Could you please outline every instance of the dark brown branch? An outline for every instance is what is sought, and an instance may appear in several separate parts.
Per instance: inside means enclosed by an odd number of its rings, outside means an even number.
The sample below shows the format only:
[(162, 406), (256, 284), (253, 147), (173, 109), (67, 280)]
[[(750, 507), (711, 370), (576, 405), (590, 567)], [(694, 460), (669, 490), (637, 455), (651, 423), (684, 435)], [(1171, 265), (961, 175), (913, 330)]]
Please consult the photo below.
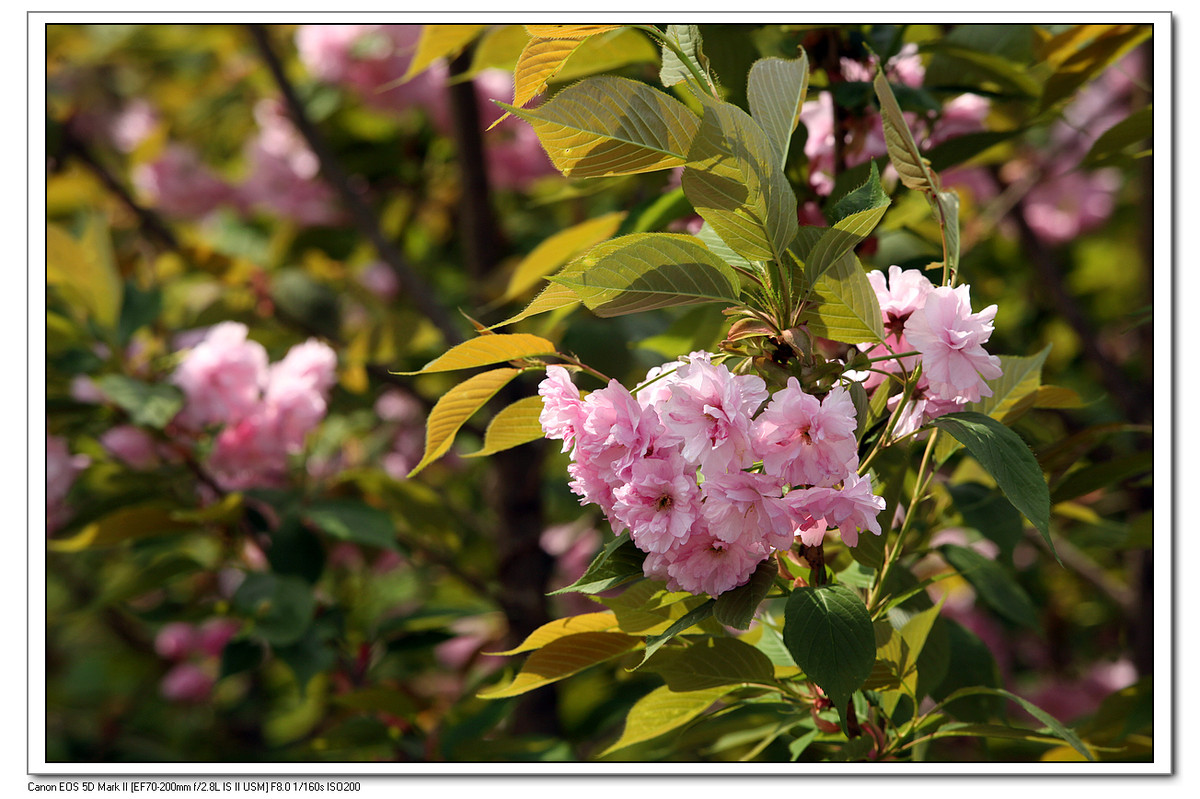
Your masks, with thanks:
[(320, 133), (309, 119), (277, 56), (272, 48), (266, 28), (255, 23), (247, 26), (264, 61), (282, 95), (294, 125), (318, 159), (321, 174), (338, 195), (350, 214), (355, 226), (371, 243), (380, 257), (393, 271), (412, 304), (431, 320), (449, 344), (459, 344), (463, 338), (456, 323), (439, 302), (426, 282), (411, 266), (396, 247), (386, 237), (375, 215), (354, 186)]

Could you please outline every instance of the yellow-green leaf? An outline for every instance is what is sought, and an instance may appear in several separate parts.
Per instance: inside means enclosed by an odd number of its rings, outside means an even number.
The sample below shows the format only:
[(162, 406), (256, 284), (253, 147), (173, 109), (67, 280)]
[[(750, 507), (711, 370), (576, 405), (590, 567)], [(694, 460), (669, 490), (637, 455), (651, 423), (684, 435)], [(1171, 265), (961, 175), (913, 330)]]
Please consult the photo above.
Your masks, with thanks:
[(1118, 25), (1100, 34), (1089, 44), (1071, 55), (1061, 63), (1055, 73), (1048, 78), (1043, 89), (1039, 107), (1039, 113), (1072, 96), (1078, 89), (1098, 75), (1151, 35), (1152, 25)]
[(448, 451), (459, 429), (470, 417), (522, 370), (513, 368), (502, 368), (475, 375), (453, 388), (440, 398), (431, 411), (427, 425), (424, 457), (407, 476), (411, 478)]
[(629, 64), (653, 62), (658, 59), (658, 51), (644, 33), (634, 29), (621, 29), (585, 39), (557, 75), (553, 78), (553, 82), (564, 82), (610, 71)]
[[(579, 39), (542, 39), (534, 38), (527, 43), (519, 58), (514, 71), (514, 94), (512, 105), (519, 107), (523, 107), (546, 88), (549, 81), (563, 66), (568, 58), (583, 41)], [(507, 112), (490, 126), (489, 130), (497, 125), (509, 116)]]
[(612, 236), (626, 217), (626, 212), (621, 211), (602, 215), (557, 232), (536, 246), (515, 268), (501, 301), (506, 302), (517, 298), (536, 285), (542, 279), (583, 251)]
[(424, 25), (414, 55), (402, 80), (409, 80), (422, 72), (441, 57), (452, 58), (460, 53), (487, 26), (483, 25)]
[(889, 157), (903, 184), (909, 189), (933, 191), (934, 185), (928, 162), (923, 157), (892, 90), (882, 71), (878, 71), (873, 84), (880, 104), (886, 145)]
[(852, 253), (848, 253), (835, 262), (815, 284), (811, 296), (812, 305), (801, 315), (801, 319), (815, 335), (844, 343), (861, 343), (882, 341), (885, 335), (878, 300), (856, 256)]
[(786, 163), (791, 136), (797, 125), (806, 94), (808, 82), (808, 67), (806, 54), (802, 52), (798, 59), (790, 60), (768, 58), (757, 61), (751, 67), (748, 79), (747, 98), (752, 117), (762, 128), (776, 151), (778, 162), (782, 168)]
[(532, 653), (519, 672), (509, 684), (479, 692), (478, 697), (486, 699), (499, 699), (518, 695), (568, 677), (590, 667), (606, 661), (633, 650), (642, 644), (642, 639), (621, 633), (600, 631), (578, 633), (553, 640)]
[(64, 229), (56, 225), (46, 225), (46, 267), (47, 284), (54, 286), (67, 302), (86, 311), (100, 326), (114, 328), (118, 320), (122, 302), (123, 287), (113, 259), (108, 231), (99, 217), (90, 217), (81, 239), (75, 239)]
[(520, 312), (500, 322), (490, 326), (489, 330), (512, 324), (538, 314), (574, 305), (579, 305), (582, 301), (569, 287), (551, 282)]
[(621, 25), (525, 25), (526, 30), (531, 36), (541, 38), (576, 39), (583, 39), (601, 33), (617, 29)]
[(687, 724), (708, 709), (713, 703), (732, 690), (733, 686), (725, 685), (698, 691), (674, 692), (666, 686), (659, 687), (637, 701), (630, 710), (625, 723), (625, 727), (620, 738), (600, 755), (602, 757), (634, 744), (650, 740)]
[(546, 623), (531, 633), (519, 646), (503, 652), (489, 653), (498, 656), (511, 656), (522, 652), (540, 649), (553, 641), (567, 636), (588, 632), (600, 632), (610, 630), (617, 625), (616, 615), (611, 612), (595, 612), (571, 616)]
[(556, 168), (565, 175), (579, 177), (626, 175), (674, 168), (684, 164), (699, 121), (684, 104), (638, 81), (611, 76), (590, 78), (568, 87), (537, 108), (525, 110), (501, 103), (502, 107), (530, 123)]
[(176, 510), (159, 504), (149, 504), (117, 510), (87, 525), (71, 538), (50, 540), (46, 543), (49, 550), (57, 552), (78, 552), (90, 548), (116, 545), (123, 541), (187, 529), (195, 527), (195, 523), (176, 517)]
[(545, 434), (540, 422), (540, 415), (544, 404), (540, 395), (520, 399), (498, 412), (489, 424), (485, 433), (483, 446), (479, 451), (465, 455), (463, 457), (480, 457), (489, 455), (542, 438)]
[(466, 341), (453, 347), (445, 353), (427, 364), (422, 369), (411, 372), (397, 372), (394, 374), (407, 375), (451, 371), (545, 355), (556, 353), (556, 346), (548, 340), (535, 335), (519, 333), (515, 334), (487, 334)]
[(660, 582), (644, 581), (628, 587), (618, 595), (601, 599), (603, 603), (612, 610), (616, 617), (618, 626), (623, 632), (645, 636), (655, 636), (665, 631), (695, 608), (702, 600), (686, 592), (668, 592)]
[(1101, 35), (1121, 26), (1110, 24), (1080, 24), (1071, 26), (1065, 30), (1049, 38), (1037, 45), (1036, 50), (1038, 59), (1057, 67), (1077, 52), (1081, 46)]
[(471, 69), (469, 75), (473, 76), (486, 69), (503, 69), (509, 72), (513, 71), (520, 55), (530, 38), (523, 25), (506, 25), (494, 27), (485, 33), (474, 46)]

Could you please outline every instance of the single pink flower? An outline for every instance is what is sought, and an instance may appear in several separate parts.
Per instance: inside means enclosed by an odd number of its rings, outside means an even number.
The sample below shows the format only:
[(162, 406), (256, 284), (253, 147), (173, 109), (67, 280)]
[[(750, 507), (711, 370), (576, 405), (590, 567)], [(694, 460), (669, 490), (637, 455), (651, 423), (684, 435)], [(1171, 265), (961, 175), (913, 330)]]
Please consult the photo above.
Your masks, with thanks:
[(860, 533), (865, 531), (877, 535), (882, 533), (877, 516), (885, 505), (883, 498), (874, 494), (869, 476), (858, 476), (855, 471), (846, 477), (842, 488), (817, 487), (791, 491), (784, 498), (790, 503), (795, 503), (809, 516), (823, 519), (828, 526), (837, 527), (841, 538), (847, 546), (856, 546)]
[(562, 452), (567, 452), (573, 447), (578, 431), (582, 429), (583, 423), (586, 413), (578, 388), (573, 384), (569, 372), (563, 366), (549, 365), (546, 371), (547, 376), (539, 385), (539, 394), (543, 400), (543, 408), (538, 419), (548, 439), (563, 441)]
[(614, 503), (611, 516), (614, 521), (614, 532), (620, 532), (620, 528), (627, 527), (635, 544), (645, 552), (664, 552), (687, 536), (701, 512), (700, 489), (696, 482), (695, 467), (687, 464), (677, 450), (668, 450), (655, 457), (638, 460), (633, 464), (629, 482), (616, 488), (613, 492)]
[(792, 526), (782, 505), (782, 487), (778, 479), (759, 473), (739, 471), (719, 474), (705, 480), (703, 487), (706, 528), (712, 536), (722, 541), (746, 546), (760, 544), (768, 549), (772, 547), (785, 548), (790, 546), (792, 541)]
[(797, 379), (791, 376), (786, 387), (775, 394), (770, 403), (753, 424), (754, 453), (762, 460), (764, 471), (790, 485), (832, 485), (842, 480), (857, 461), (856, 418), (853, 402), (845, 389), (837, 386), (821, 400), (803, 391)]
[(768, 396), (765, 381), (756, 375), (732, 375), (725, 365), (695, 360), (678, 369), (677, 378), (670, 386), (670, 397), (659, 405), (659, 416), (665, 429), (664, 442), (681, 443), (684, 459), (700, 466), (707, 476), (740, 469), (749, 465), (753, 458), (750, 435), (752, 417)]
[(982, 346), (990, 337), (997, 308), (993, 305), (976, 314), (971, 313), (969, 286), (961, 285), (955, 288), (942, 287), (932, 290), (927, 296), (924, 307), (910, 317), (905, 327), (905, 335), (914, 348), (921, 353), (924, 373), (929, 380), (931, 396), (942, 400), (977, 402), (983, 396), (991, 396), (992, 392), (985, 381), (999, 377), (1002, 373), (999, 358), (988, 354)]
[(208, 330), (202, 342), (187, 353), (170, 380), (184, 392), (186, 402), (177, 420), (187, 427), (198, 428), (215, 423), (235, 423), (256, 409), (267, 377), (268, 356), (261, 344), (247, 340), (247, 327), (239, 323), (227, 322), (216, 325)]

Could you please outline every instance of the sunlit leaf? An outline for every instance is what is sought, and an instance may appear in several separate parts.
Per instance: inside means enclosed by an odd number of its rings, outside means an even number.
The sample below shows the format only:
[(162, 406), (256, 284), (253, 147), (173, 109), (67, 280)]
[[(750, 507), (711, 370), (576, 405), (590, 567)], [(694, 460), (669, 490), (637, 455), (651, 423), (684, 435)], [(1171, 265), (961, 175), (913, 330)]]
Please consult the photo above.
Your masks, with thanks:
[(535, 335), (518, 333), (514, 334), (490, 334), (471, 339), (455, 346), (417, 371), (409, 372), (396, 372), (393, 374), (410, 375), (458, 370), (534, 357), (554, 354), (558, 349), (548, 340)]
[(616, 616), (610, 612), (596, 612), (576, 615), (554, 620), (543, 625), (527, 636), (524, 641), (515, 648), (503, 652), (487, 653), (499, 656), (511, 656), (522, 652), (540, 649), (549, 643), (566, 636), (586, 632), (598, 632), (610, 630), (616, 626), (617, 622)]
[(706, 600), (688, 593), (668, 591), (661, 582), (645, 580), (628, 587), (615, 596), (605, 597), (599, 600), (615, 613), (619, 629), (624, 632), (646, 636), (660, 635)]
[(720, 686), (699, 691), (675, 692), (663, 685), (637, 701), (629, 711), (622, 734), (618, 740), (599, 755), (602, 757), (634, 744), (650, 740), (680, 727), (695, 719), (715, 702), (731, 690), (731, 686)]
[(532, 396), (518, 400), (498, 412), (489, 424), (485, 432), (483, 447), (478, 451), (464, 455), (464, 457), (482, 457), (543, 438), (545, 434), (539, 418), (543, 408), (543, 402), (541, 396)]
[(107, 228), (99, 216), (90, 216), (80, 239), (76, 239), (58, 225), (46, 225), (46, 278), (48, 286), (53, 286), (71, 304), (87, 311), (96, 322), (105, 328), (114, 328), (118, 320), (122, 303), (122, 284), (113, 259), (111, 242)]
[[(1147, 144), (1153, 135), (1153, 106), (1148, 106), (1135, 112), (1100, 135), (1094, 143), (1080, 165), (1084, 168), (1092, 168), (1103, 165), (1117, 156), (1126, 152), (1132, 147)], [(1134, 153), (1134, 157), (1142, 157), (1152, 153), (1148, 146)]]
[(77, 552), (92, 548), (113, 546), (124, 541), (175, 532), (195, 528), (195, 523), (178, 517), (171, 507), (157, 503), (118, 509), (88, 524), (72, 537), (63, 539), (51, 539), (47, 541), (47, 549), (57, 552)]
[(479, 692), (478, 697), (486, 699), (497, 699), (519, 695), (570, 676), (590, 667), (614, 658), (631, 651), (641, 645), (642, 639), (637, 637), (615, 632), (597, 632), (593, 631), (574, 634), (553, 640), (531, 654), (519, 672), (509, 684), (495, 687)]
[(701, 690), (718, 686), (748, 683), (771, 683), (774, 677), (774, 668), (767, 656), (754, 647), (733, 638), (707, 638), (684, 648), (661, 650), (650, 659), (645, 668), (660, 674), (672, 691), (681, 692)]
[(313, 525), (335, 539), (393, 550), (397, 548), (395, 525), (387, 512), (367, 505), (360, 501), (341, 499), (324, 499), (312, 503), (304, 508), (302, 515)]
[(642, 564), (646, 555), (630, 539), (628, 531), (609, 542), (590, 564), (581, 577), (569, 586), (550, 592), (551, 596), (566, 593), (595, 594), (643, 577)]
[(524, 25), (530, 36), (542, 38), (580, 39), (617, 29), (621, 25)]
[(934, 190), (934, 186), (928, 163), (923, 157), (886, 78), (881, 71), (876, 74), (873, 84), (880, 104), (886, 145), (890, 160), (905, 187), (916, 190)]
[(458, 431), (464, 423), (522, 370), (511, 368), (493, 370), (473, 376), (450, 390), (438, 400), (431, 412), (427, 424), (424, 457), (409, 474), (410, 478), (421, 471), (430, 463), (439, 458), (449, 450)]
[(594, 247), (574, 263), (577, 269), (554, 276), (550, 280), (568, 287), (597, 315), (607, 317), (660, 308), (714, 301), (737, 302), (739, 291), (737, 276), (730, 267), (714, 255), (696, 238), (685, 234), (645, 233), (621, 237)]
[(834, 263), (816, 283), (810, 295), (810, 306), (801, 314), (801, 320), (816, 336), (847, 343), (881, 342), (886, 336), (877, 297), (856, 256), (849, 252)]
[[(669, 24), (664, 33), (664, 37), (677, 46), (681, 52), (695, 64), (701, 64), (701, 36), (698, 26), (687, 24)], [(693, 77), (691, 71), (673, 50), (664, 43), (661, 50), (662, 62), (660, 73), (660, 80), (665, 87), (670, 87), (687, 81)]]
[(403, 80), (407, 81), (424, 71), (440, 58), (452, 58), (456, 56), (485, 29), (486, 25), (474, 25), (458, 24), (438, 25), (423, 25), (421, 35)]
[(515, 268), (501, 301), (509, 301), (517, 298), (536, 285), (545, 277), (583, 251), (611, 237), (618, 230), (627, 213), (620, 211), (595, 217), (557, 232), (538, 244)]
[[(528, 42), (520, 55), (514, 71), (514, 94), (512, 105), (522, 108), (535, 97), (542, 93), (550, 80), (562, 67), (567, 59), (583, 40), (557, 39), (542, 39), (534, 38)], [(492, 129), (510, 115), (506, 112), (488, 128)]]
[(557, 169), (567, 176), (590, 177), (634, 174), (678, 167), (684, 164), (700, 121), (682, 103), (642, 83), (613, 76), (600, 76), (586, 79), (565, 89), (535, 109), (519, 109), (503, 103), (498, 105), (531, 123), (541, 143)]
[(640, 31), (632, 29), (619, 29), (586, 38), (551, 82), (565, 82), (614, 70), (629, 64), (654, 62), (658, 57), (658, 50), (646, 35)]
[(706, 101), (703, 119), (689, 150), (682, 180), (684, 191), (696, 210), (730, 248), (747, 259), (781, 261), (798, 228), (796, 198), (776, 156), (776, 151), (759, 125), (745, 112), (729, 103)]
[(791, 60), (768, 58), (757, 61), (751, 67), (748, 78), (747, 97), (751, 115), (761, 127), (777, 153), (777, 162), (781, 167), (786, 164), (791, 136), (796, 128), (807, 91), (808, 79), (807, 55), (802, 52), (799, 58)]
[(1129, 24), (1117, 26), (1100, 34), (1090, 43), (1061, 62), (1054, 74), (1047, 79), (1042, 92), (1038, 112), (1044, 111), (1073, 96), (1078, 89), (1093, 79), (1150, 36), (1153, 29), (1150, 25)]

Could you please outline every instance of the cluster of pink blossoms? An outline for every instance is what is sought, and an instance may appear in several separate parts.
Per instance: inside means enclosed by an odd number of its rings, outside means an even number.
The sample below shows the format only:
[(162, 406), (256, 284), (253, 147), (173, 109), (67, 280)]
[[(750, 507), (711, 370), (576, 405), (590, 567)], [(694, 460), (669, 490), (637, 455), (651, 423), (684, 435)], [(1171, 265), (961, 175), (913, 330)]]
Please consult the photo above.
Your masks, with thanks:
[(869, 477), (858, 475), (855, 407), (845, 389), (835, 387), (822, 400), (803, 391), (795, 378), (770, 398), (764, 381), (755, 375), (735, 375), (702, 351), (684, 361), (651, 370), (636, 397), (615, 381), (583, 398), (564, 367), (550, 365), (539, 391), (544, 403), (540, 421), (548, 438), (563, 441), (563, 452), (572, 452), (571, 487), (584, 503), (598, 504), (618, 533), (627, 528), (634, 543), (647, 554), (643, 568), (648, 577), (664, 580), (671, 589), (716, 596), (746, 582), (758, 564), (775, 549), (790, 550), (797, 536), (807, 545), (819, 545), (828, 527), (836, 527), (846, 545), (855, 546), (861, 531), (881, 534), (876, 517), (884, 502), (873, 493)]
[(198, 703), (209, 699), (219, 665), (219, 660), (226, 645), (238, 631), (240, 623), (228, 618), (214, 618), (198, 626), (182, 622), (169, 623), (160, 630), (155, 640), (155, 651), (161, 656), (174, 664), (162, 680), (160, 689), (164, 697), (172, 701), (184, 703)]
[[(985, 381), (1002, 375), (999, 358), (986, 352), (982, 346), (990, 338), (997, 307), (993, 305), (972, 314), (969, 285), (935, 287), (919, 270), (902, 270), (893, 264), (886, 277), (878, 269), (867, 274), (879, 302), (887, 335), (883, 344), (858, 346), (873, 358), (915, 351), (920, 354), (879, 361), (875, 366), (883, 371), (898, 374), (912, 372), (918, 362), (922, 364), (922, 373), (912, 397), (895, 426), (897, 436), (913, 432), (930, 419), (962, 409), (966, 404), (993, 394)], [(864, 381), (864, 387), (870, 390), (888, 378), (872, 371)], [(900, 396), (890, 399), (889, 407), (895, 411)]]
[(211, 425), (223, 426), (216, 438), (208, 463), (221, 487), (232, 490), (280, 483), (286, 474), (289, 456), (302, 450), (306, 435), (321, 422), (327, 411), (328, 395), (336, 379), (337, 356), (328, 346), (313, 339), (291, 348), (283, 360), (269, 365), (266, 350), (256, 342), (248, 340), (246, 326), (230, 322), (215, 325), (188, 353), (171, 379), (185, 394), (186, 402), (175, 422), (185, 429), (199, 431)]

